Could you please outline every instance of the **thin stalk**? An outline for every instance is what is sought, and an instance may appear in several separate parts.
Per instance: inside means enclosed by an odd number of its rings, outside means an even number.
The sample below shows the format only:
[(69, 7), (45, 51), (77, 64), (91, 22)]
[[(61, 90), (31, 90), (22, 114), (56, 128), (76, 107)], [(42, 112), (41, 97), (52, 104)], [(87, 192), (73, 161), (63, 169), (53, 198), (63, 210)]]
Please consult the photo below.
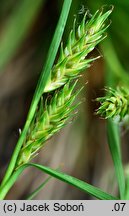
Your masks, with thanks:
[(15, 148), (11, 159), (7, 170), (1, 185), (2, 187), (5, 183), (10, 177), (14, 169), (17, 158), (21, 148), (26, 135), (29, 128), (31, 122), (35, 113), (37, 106), (38, 103), (45, 87), (47, 81), (49, 77), (51, 68), (54, 62), (62, 36), (65, 26), (69, 12), (72, 1), (73, 0), (64, 0), (64, 2), (59, 20), (56, 28), (52, 42), (49, 50), (47, 60), (43, 70), (42, 70), (40, 78), (36, 88), (34, 96), (32, 100), (32, 101), (28, 115), (27, 120), (24, 127), (20, 137), (17, 144)]
[(41, 185), (37, 188), (28, 196), (27, 196), (26, 200), (31, 200), (41, 191), (50, 180), (52, 177), (53, 176), (49, 176)]
[(118, 126), (115, 124), (110, 120), (108, 120), (107, 125), (108, 142), (108, 143), (110, 150), (110, 151), (114, 165), (114, 167), (117, 179), (120, 195), (120, 199), (124, 199), (125, 189), (125, 179), (123, 167), (121, 154), (120, 141), (120, 135)]
[[(118, 126), (113, 122), (110, 120), (108, 120), (107, 123), (107, 127), (108, 143), (111, 155), (113, 162), (117, 180), (119, 189), (120, 197), (120, 199), (124, 199), (125, 187), (125, 179), (122, 161), (121, 143), (120, 136), (120, 132)], [(106, 86), (115, 87), (115, 86), (118, 81), (118, 79), (123, 82), (128, 83), (129, 81), (129, 77), (124, 69), (121, 64), (119, 60), (116, 52), (114, 48), (111, 40), (109, 40), (105, 42), (102, 48), (103, 48), (103, 52), (105, 56), (106, 65), (105, 82)]]

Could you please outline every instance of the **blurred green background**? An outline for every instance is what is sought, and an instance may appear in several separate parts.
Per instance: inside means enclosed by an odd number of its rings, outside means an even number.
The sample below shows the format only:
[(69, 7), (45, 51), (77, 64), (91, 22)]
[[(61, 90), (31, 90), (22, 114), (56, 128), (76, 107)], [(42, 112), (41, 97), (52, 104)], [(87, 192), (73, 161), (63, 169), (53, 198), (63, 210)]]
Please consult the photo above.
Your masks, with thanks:
[[(64, 129), (56, 136), (51, 139), (35, 160), (35, 161), (54, 168), (60, 167), (65, 172), (96, 186), (101, 187), (104, 191), (117, 193), (117, 186), (112, 162), (107, 143), (106, 128), (104, 120), (94, 114), (98, 104), (93, 100), (97, 97), (104, 94), (103, 89), (105, 85), (114, 86), (118, 84), (129, 84), (129, 16), (129, 0), (100, 0), (96, 1), (90, 0), (73, 0), (71, 9), (63, 37), (64, 44), (72, 27), (74, 17), (77, 16), (77, 23), (82, 18), (86, 10), (89, 10), (91, 14), (103, 6), (108, 7), (113, 4), (114, 8), (111, 18), (112, 22), (107, 32), (107, 38), (95, 49), (91, 55), (95, 56), (102, 55), (103, 57), (95, 61), (80, 80), (80, 85), (85, 85), (84, 91), (78, 100), (85, 98), (85, 100), (80, 107), (76, 119)], [(0, 95), (0, 176), (1, 180), (19, 136), (19, 129), (23, 127), (36, 84), (45, 61), (54, 30), (56, 26), (62, 6), (63, 0), (21, 0), (0, 0)], [(90, 197), (74, 188), (52, 178), (40, 194), (35, 198), (40, 199), (91, 199)], [(47, 177), (41, 173), (29, 168), (20, 178), (8, 195), (7, 199), (25, 199), (26, 195), (32, 191), (39, 184)], [(124, 163), (128, 163), (129, 147), (128, 143), (129, 139), (128, 131), (121, 127), (121, 133), (123, 156)], [(84, 84), (88, 81), (87, 85)]]

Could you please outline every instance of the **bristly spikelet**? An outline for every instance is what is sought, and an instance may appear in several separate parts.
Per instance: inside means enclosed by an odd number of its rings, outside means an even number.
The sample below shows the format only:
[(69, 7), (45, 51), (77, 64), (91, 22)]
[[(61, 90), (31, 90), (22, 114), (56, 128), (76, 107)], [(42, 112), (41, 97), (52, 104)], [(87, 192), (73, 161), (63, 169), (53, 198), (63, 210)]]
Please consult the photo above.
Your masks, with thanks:
[(125, 87), (117, 87), (117, 89), (115, 90), (111, 88), (107, 88), (108, 95), (107, 95), (104, 97), (97, 98), (96, 100), (100, 102), (101, 105), (100, 106), (97, 111), (97, 114), (100, 114), (103, 118), (107, 119), (111, 118), (116, 122), (122, 122), (126, 121), (126, 120), (129, 116), (129, 90), (128, 88), (124, 86)]
[(71, 116), (72, 111), (78, 106), (78, 104), (74, 105), (73, 104), (75, 98), (80, 91), (80, 90), (73, 93), (73, 90), (76, 84), (76, 82), (70, 87), (68, 82), (60, 91), (55, 93), (53, 97), (50, 99), (45, 101), (45, 105), (43, 107), (43, 100), (41, 100), (40, 108), (39, 109), (36, 114), (34, 121), (32, 123), (26, 139), (22, 148), (19, 155), (16, 167), (17, 167), (29, 161), (34, 157), (35, 157), (38, 151), (42, 148), (45, 141), (49, 139), (52, 135), (59, 131), (59, 130), (65, 126), (66, 122)]
[[(86, 58), (88, 54), (92, 51), (97, 44), (104, 39), (105, 36), (104, 33), (108, 26), (105, 21), (108, 17), (112, 11), (112, 7), (111, 9), (104, 13), (98, 10), (91, 18), (90, 20), (87, 20), (87, 14), (85, 14), (83, 19), (81, 23), (76, 30), (75, 25), (75, 21), (73, 29), (70, 33), (67, 44), (67, 45), (64, 49), (62, 43), (61, 46), (60, 55), (56, 65), (54, 65), (51, 71), (51, 76), (50, 76), (43, 93), (45, 92), (47, 93), (53, 91), (51, 99), (49, 97), (43, 104), (43, 100), (41, 100), (40, 108), (36, 111), (35, 117), (29, 129), (28, 133), (21, 149), (17, 160), (15, 168), (17, 168), (22, 165), (30, 161), (39, 151), (43, 146), (45, 141), (49, 139), (53, 135), (61, 129), (66, 123), (66, 122), (71, 116), (72, 111), (76, 108), (77, 105), (73, 105), (74, 100), (80, 90), (74, 93), (73, 92), (76, 82), (70, 87), (70, 80), (78, 77), (81, 71), (90, 66), (90, 63), (96, 58)], [(54, 90), (58, 89), (57, 91)]]
[(111, 14), (113, 7), (111, 9), (104, 13), (103, 14), (103, 10), (99, 10), (92, 16), (90, 20), (87, 20), (87, 14), (86, 12), (81, 23), (76, 30), (75, 25), (75, 20), (74, 23), (73, 30), (71, 31), (69, 35), (67, 44), (65, 48), (63, 48), (63, 43), (61, 44), (60, 53), (59, 60), (58, 58), (57, 64), (54, 65), (51, 71), (51, 74), (48, 81), (46, 86), (44, 92), (49, 92), (54, 90), (62, 86), (63, 85), (70, 79), (76, 78), (80, 73), (80, 72), (89, 67), (91, 62), (97, 58), (86, 58), (89, 53), (94, 49), (97, 44), (105, 38), (105, 34), (104, 33), (107, 28), (110, 25), (105, 22), (109, 15)]

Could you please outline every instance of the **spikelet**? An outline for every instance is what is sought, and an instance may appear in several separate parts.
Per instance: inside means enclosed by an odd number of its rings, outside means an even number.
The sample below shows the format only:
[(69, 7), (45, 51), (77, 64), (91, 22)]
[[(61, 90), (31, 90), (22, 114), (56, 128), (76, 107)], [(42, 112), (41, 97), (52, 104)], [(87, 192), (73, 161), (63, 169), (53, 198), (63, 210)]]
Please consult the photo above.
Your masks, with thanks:
[(104, 13), (103, 14), (103, 10), (99, 10), (92, 16), (90, 20), (87, 20), (87, 14), (86, 12), (81, 23), (76, 30), (75, 25), (76, 21), (74, 21), (73, 29), (70, 33), (69, 35), (67, 44), (65, 48), (63, 48), (63, 42), (61, 45), (59, 58), (57, 62), (53, 67), (51, 71), (51, 74), (48, 81), (46, 86), (44, 92), (49, 92), (54, 90), (60, 87), (66, 83), (69, 79), (73, 79), (78, 77), (77, 76), (81, 73), (80, 72), (89, 67), (91, 62), (92, 62), (97, 58), (88, 58), (87, 56), (95, 47), (95, 46), (105, 38), (105, 34), (104, 33), (107, 28), (110, 25), (105, 22), (108, 17), (112, 11), (113, 7), (111, 7), (111, 9)]
[(90, 66), (90, 63), (96, 58), (86, 58), (88, 54), (92, 51), (97, 44), (104, 39), (105, 36), (104, 33), (108, 26), (105, 22), (108, 17), (112, 11), (112, 8), (103, 14), (102, 10), (98, 11), (94, 14), (90, 20), (87, 20), (87, 14), (85, 14), (83, 19), (76, 31), (75, 26), (75, 21), (73, 29), (70, 33), (68, 40), (67, 46), (63, 50), (63, 44), (61, 44), (60, 56), (57, 62), (53, 67), (51, 71), (51, 75), (46, 85), (44, 92), (47, 93), (53, 91), (55, 91), (51, 93), (51, 99), (41, 100), (40, 106), (37, 110), (35, 117), (29, 129), (28, 133), (21, 149), (15, 167), (16, 169), (23, 164), (29, 162), (32, 158), (36, 156), (40, 149), (44, 146), (44, 142), (57, 132), (62, 128), (63, 128), (72, 114), (72, 111), (79, 105), (77, 104), (75, 105), (73, 104), (76, 97), (80, 90), (74, 93), (73, 91), (77, 81), (74, 81), (74, 85), (70, 86), (71, 80), (77, 78), (80, 74), (81, 71)]
[(117, 87), (117, 89), (115, 90), (111, 88), (107, 88), (106, 90), (108, 93), (109, 94), (104, 97), (97, 98), (96, 100), (100, 102), (101, 105), (100, 106), (97, 111), (97, 114), (100, 114), (103, 118), (107, 119), (111, 118), (116, 122), (121, 122), (125, 120), (129, 117), (129, 90), (128, 88), (124, 86), (125, 87)]
[(16, 167), (28, 162), (29, 161), (36, 155), (43, 146), (45, 141), (49, 139), (52, 135), (59, 131), (59, 130), (65, 126), (66, 122), (71, 116), (73, 110), (77, 107), (79, 103), (75, 105), (73, 105), (74, 100), (77, 95), (80, 91), (80, 90), (74, 93), (73, 94), (73, 90), (76, 84), (76, 82), (70, 87), (68, 82), (59, 92), (56, 92), (52, 98), (45, 101), (45, 105), (43, 107), (43, 100), (41, 100), (40, 107), (36, 114), (34, 121), (32, 123), (26, 139), (20, 152), (17, 163)]

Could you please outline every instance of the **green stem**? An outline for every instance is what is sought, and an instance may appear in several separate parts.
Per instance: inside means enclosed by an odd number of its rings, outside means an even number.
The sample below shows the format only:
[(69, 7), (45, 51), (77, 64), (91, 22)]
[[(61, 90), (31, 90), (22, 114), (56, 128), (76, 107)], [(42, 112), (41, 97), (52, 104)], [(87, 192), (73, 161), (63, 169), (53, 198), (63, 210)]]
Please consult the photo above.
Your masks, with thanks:
[(34, 110), (30, 109), (30, 111), (28, 115), (28, 120), (26, 122), (23, 130), (17, 144), (15, 148), (11, 159), (7, 170), (5, 175), (1, 184), (1, 188), (3, 186), (10, 177), (12, 173), (15, 166), (16, 161), (20, 150), (22, 146), (22, 144), (23, 142), (29, 127), (30, 123), (31, 123), (31, 119), (33, 118), (34, 113), (32, 111)]
[(44, 68), (41, 73), (41, 75), (33, 98), (32, 101), (26, 122), (23, 130), (17, 144), (15, 148), (11, 159), (7, 170), (1, 185), (2, 187), (10, 177), (15, 167), (15, 165), (19, 152), (21, 148), (26, 135), (29, 128), (31, 122), (35, 113), (37, 106), (38, 103), (45, 87), (47, 81), (49, 77), (51, 68), (54, 62), (62, 36), (67, 19), (72, 1), (73, 0), (64, 0), (64, 1), (61, 13), (56, 29), (51, 45), (48, 53), (48, 57)]
[(27, 196), (26, 200), (32, 200), (44, 187), (50, 180), (52, 177), (53, 176), (49, 176), (41, 185), (37, 188), (28, 196)]
[(17, 179), (23, 171), (24, 171), (25, 167), (20, 167), (17, 171), (12, 174), (12, 175), (6, 182), (2, 187), (1, 185), (0, 192), (0, 200), (3, 200), (10, 189), (16, 181)]
[(120, 195), (120, 199), (124, 199), (125, 189), (125, 179), (123, 167), (121, 155), (120, 140), (120, 134), (118, 126), (110, 120), (108, 120), (107, 122), (107, 126), (108, 142), (109, 146), (113, 162), (118, 184)]

